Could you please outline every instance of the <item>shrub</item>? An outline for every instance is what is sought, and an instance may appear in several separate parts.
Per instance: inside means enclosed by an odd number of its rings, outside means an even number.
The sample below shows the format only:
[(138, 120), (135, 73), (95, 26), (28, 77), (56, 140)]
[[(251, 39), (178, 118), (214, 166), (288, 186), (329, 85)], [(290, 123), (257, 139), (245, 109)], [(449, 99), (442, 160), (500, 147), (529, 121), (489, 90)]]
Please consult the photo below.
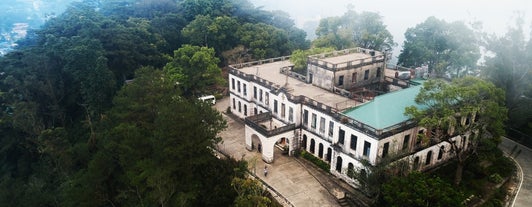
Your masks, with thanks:
[(490, 175), (488, 178), (489, 181), (497, 184), (502, 182), (503, 180), (503, 178), (497, 173), (493, 173), (495, 174)]
[(330, 168), (330, 165), (322, 160), (305, 151), (302, 151), (301, 153), (301, 157), (302, 157), (307, 160), (308, 160), (323, 170), (327, 172), (329, 172)]

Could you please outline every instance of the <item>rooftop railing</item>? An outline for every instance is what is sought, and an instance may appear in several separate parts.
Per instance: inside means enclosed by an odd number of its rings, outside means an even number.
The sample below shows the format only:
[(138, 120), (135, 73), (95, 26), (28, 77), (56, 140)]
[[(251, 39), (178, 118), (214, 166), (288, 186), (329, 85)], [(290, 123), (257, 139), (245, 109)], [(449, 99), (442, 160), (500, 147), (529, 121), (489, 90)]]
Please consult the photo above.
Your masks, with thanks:
[(285, 126), (276, 128), (274, 129), (268, 129), (260, 125), (261, 122), (269, 121), (273, 119), (273, 117), (270, 112), (259, 114), (252, 116), (246, 117), (245, 120), (246, 125), (247, 125), (254, 129), (261, 134), (267, 137), (269, 137), (284, 133), (285, 132), (293, 130), (296, 128), (295, 124), (289, 124)]

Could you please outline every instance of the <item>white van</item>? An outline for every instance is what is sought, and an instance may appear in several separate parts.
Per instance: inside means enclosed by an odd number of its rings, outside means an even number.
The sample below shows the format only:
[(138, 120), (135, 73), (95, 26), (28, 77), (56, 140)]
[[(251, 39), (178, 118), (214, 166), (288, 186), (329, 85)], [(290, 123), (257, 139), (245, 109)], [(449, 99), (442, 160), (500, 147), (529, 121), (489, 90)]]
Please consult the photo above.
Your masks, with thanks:
[(205, 96), (199, 97), (198, 99), (202, 101), (210, 103), (214, 105), (216, 103), (216, 99), (214, 95), (207, 95)]

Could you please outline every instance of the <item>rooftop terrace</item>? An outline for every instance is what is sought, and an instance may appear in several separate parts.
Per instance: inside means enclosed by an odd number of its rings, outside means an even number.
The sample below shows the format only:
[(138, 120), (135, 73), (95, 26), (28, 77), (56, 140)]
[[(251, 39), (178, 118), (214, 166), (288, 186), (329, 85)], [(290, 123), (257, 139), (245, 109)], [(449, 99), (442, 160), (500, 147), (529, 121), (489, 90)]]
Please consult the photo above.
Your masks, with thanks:
[[(281, 69), (282, 68), (293, 65), (289, 60), (282, 60), (284, 61), (270, 62), (263, 64), (252, 64), (241, 67), (238, 71), (255, 76), (273, 83), (274, 84), (285, 87), (289, 93), (295, 96), (305, 96), (316, 101), (333, 108), (339, 108), (343, 109), (355, 106), (361, 103), (348, 98), (317, 87), (287, 75), (280, 73)], [(341, 106), (343, 107), (336, 107)]]

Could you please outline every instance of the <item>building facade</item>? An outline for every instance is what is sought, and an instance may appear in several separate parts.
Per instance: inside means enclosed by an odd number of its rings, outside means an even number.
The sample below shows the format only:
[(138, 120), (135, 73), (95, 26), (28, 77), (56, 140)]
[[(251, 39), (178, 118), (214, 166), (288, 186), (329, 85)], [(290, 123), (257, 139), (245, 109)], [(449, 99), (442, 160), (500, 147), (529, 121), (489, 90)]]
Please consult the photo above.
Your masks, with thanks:
[(423, 170), (442, 163), (450, 157), (450, 143), (425, 143), (417, 137), (427, 131), (404, 115), (404, 108), (415, 104), (414, 99), (421, 88), (421, 84), (379, 96), (367, 102), (355, 101), (346, 91), (352, 88), (383, 81), (386, 58), (382, 53), (360, 48), (356, 48), (308, 57), (308, 71), (306, 77), (289, 71), (292, 65), (287, 57), (283, 57), (240, 64), (231, 66), (229, 73), (229, 84), (231, 112), (245, 121), (245, 137), (247, 150), (260, 150), (264, 162), (270, 163), (275, 161), (275, 157), (284, 154), (291, 156), (298, 150), (304, 150), (330, 164), (330, 172), (351, 184), (356, 186), (356, 180), (348, 176), (348, 172), (364, 168), (362, 161), (367, 160), (374, 165), (387, 156), (392, 156), (408, 161), (413, 169)]

